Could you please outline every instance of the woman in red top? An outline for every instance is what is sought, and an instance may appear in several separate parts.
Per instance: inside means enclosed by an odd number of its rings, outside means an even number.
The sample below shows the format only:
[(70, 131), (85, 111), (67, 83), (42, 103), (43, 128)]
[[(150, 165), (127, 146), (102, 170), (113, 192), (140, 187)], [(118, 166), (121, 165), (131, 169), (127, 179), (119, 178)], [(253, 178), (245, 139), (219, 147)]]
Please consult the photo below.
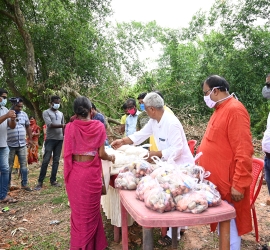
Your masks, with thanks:
[(32, 116), (29, 117), (30, 125), (30, 126), (32, 133), (33, 144), (28, 147), (28, 164), (37, 163), (38, 161), (38, 147), (39, 149), (38, 141), (40, 134), (40, 128), (37, 124), (35, 118)]

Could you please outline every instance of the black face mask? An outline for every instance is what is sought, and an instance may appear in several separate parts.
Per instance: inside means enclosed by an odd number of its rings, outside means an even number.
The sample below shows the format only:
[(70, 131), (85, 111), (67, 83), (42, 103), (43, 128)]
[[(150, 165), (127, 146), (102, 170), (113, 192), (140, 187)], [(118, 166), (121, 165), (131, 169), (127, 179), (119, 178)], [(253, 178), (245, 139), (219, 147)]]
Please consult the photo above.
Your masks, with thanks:
[(268, 87), (266, 88), (270, 88), (270, 82), (266, 82), (265, 85), (266, 86)]

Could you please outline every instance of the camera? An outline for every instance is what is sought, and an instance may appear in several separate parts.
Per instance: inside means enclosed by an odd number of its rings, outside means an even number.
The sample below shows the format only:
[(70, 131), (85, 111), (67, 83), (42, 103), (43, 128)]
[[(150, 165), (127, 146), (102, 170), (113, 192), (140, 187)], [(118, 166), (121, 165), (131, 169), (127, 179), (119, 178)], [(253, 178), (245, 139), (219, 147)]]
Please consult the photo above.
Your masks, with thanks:
[(13, 106), (19, 103), (21, 98), (17, 97), (13, 97), (9, 98), (10, 103), (11, 102)]
[[(20, 111), (18, 111), (14, 109), (14, 105), (15, 107), (18, 103), (23, 101), (22, 98), (18, 97), (11, 97), (10, 99), (9, 97), (9, 101), (12, 103), (12, 107), (11, 110), (15, 110), (15, 111), (16, 115), (16, 118), (17, 116)], [(20, 120), (16, 119), (17, 122)]]

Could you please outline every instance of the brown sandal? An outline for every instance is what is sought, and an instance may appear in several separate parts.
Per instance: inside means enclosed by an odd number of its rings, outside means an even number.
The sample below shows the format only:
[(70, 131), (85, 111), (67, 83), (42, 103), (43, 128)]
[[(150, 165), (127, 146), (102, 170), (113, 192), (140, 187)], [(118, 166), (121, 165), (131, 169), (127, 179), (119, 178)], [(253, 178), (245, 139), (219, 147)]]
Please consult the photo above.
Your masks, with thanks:
[(14, 203), (19, 202), (17, 200), (12, 198), (13, 197), (7, 196), (6, 197), (6, 198), (2, 200), (0, 200), (0, 203)]
[(160, 237), (159, 241), (158, 239), (158, 244), (162, 246), (171, 246), (172, 244), (172, 239), (166, 235), (167, 236), (161, 237)]

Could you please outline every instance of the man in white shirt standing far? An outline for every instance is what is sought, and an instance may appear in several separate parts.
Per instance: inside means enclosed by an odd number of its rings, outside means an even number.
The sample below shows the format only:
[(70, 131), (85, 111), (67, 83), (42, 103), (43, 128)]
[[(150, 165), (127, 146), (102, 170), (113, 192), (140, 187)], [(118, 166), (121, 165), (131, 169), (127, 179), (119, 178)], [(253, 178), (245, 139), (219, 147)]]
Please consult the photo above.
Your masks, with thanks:
[[(152, 92), (147, 94), (143, 100), (144, 105), (147, 113), (150, 118), (148, 122), (141, 130), (134, 133), (122, 139), (118, 139), (112, 142), (111, 146), (116, 149), (126, 144), (132, 144), (139, 145), (153, 134), (159, 151), (149, 151), (149, 156), (148, 161), (152, 161), (151, 157), (156, 156), (164, 160), (173, 160), (177, 165), (184, 164), (194, 164), (194, 159), (189, 148), (185, 134), (182, 126), (180, 122), (177, 117), (172, 114), (164, 109), (164, 101), (156, 92)], [(171, 244), (171, 239), (167, 236), (163, 236), (159, 241), (159, 245), (167, 246)]]
[(16, 114), (14, 110), (8, 110), (5, 106), (7, 102), (7, 95), (8, 93), (6, 89), (0, 88), (0, 203), (13, 203), (18, 201), (9, 196), (8, 195), (9, 171), (9, 165), (8, 161), (9, 157), (9, 148), (7, 144), (7, 128), (8, 126), (13, 129), (15, 128), (16, 124)]
[[(269, 113), (267, 121), (267, 127), (265, 133), (264, 131), (264, 136), (262, 142), (262, 149), (265, 154), (264, 165), (264, 169), (265, 179), (267, 184), (269, 195), (269, 196), (266, 202), (268, 206), (269, 204), (270, 206), (270, 113)], [(265, 85), (262, 90), (262, 94), (264, 98), (269, 99), (270, 99), (270, 72), (266, 77), (266, 81)]]

